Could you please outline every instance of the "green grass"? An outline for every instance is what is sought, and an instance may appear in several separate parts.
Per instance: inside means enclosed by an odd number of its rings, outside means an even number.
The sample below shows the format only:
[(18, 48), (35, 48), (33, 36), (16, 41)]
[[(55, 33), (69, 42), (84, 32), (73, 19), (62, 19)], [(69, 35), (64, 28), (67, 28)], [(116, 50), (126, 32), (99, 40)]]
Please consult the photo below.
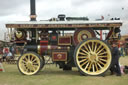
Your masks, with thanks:
[[(47, 65), (43, 68), (41, 72), (40, 72), (36, 75), (31, 76), (27, 76), (20, 74), (20, 72), (18, 70), (16, 65), (6, 64), (5, 63), (3, 64), (6, 72), (0, 72), (0, 85), (127, 85), (128, 83), (128, 74), (123, 75), (120, 77), (118, 77), (114, 75), (111, 76), (109, 71), (107, 72), (105, 77), (99, 76), (80, 76), (80, 75), (77, 69), (75, 68), (73, 68), (73, 71), (63, 71), (54, 65)], [(121, 64), (126, 65), (128, 65), (128, 57), (121, 57), (120, 62), (121, 60)]]

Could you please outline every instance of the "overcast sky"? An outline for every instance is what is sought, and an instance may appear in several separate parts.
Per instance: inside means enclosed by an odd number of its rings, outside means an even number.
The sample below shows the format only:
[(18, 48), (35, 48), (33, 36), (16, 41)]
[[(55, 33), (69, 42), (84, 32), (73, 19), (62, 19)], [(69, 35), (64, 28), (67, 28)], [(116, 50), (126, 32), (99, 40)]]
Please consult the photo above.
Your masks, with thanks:
[[(58, 14), (66, 14), (66, 16), (87, 16), (91, 19), (89, 20), (94, 20), (100, 18), (102, 17), (100, 16), (104, 16), (105, 20), (107, 20), (113, 17), (120, 17), (123, 22), (124, 22), (122, 27), (121, 34), (128, 34), (128, 30), (127, 32), (128, 26), (128, 0), (36, 0), (36, 8), (37, 20), (43, 20), (48, 19), (52, 17), (57, 17)], [(29, 21), (30, 9), (30, 0), (2, 0), (0, 4), (0, 31), (1, 37), (0, 35), (0, 40), (3, 39), (4, 32), (6, 32), (5, 23), (9, 21)]]

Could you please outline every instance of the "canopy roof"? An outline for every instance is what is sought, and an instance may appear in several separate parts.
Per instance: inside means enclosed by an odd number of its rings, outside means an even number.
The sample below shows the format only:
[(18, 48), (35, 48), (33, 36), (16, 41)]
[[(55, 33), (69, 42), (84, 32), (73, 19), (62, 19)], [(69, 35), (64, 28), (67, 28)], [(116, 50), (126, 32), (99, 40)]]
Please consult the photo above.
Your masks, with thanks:
[(10, 22), (6, 24), (6, 27), (9, 28), (88, 28), (95, 27), (93, 28), (98, 27), (118, 27), (122, 26), (122, 21), (120, 20), (112, 20), (110, 21), (30, 21), (16, 22)]

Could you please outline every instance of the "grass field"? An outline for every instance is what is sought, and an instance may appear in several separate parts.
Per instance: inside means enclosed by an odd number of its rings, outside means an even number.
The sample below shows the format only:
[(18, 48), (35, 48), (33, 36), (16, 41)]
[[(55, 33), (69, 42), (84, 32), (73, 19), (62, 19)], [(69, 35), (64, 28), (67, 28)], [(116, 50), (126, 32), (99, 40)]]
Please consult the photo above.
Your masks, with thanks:
[[(73, 71), (63, 71), (54, 65), (47, 65), (43, 68), (41, 72), (40, 71), (37, 75), (31, 76), (29, 76), (21, 75), (18, 70), (16, 65), (6, 64), (5, 63), (3, 64), (6, 72), (0, 72), (0, 85), (128, 85), (128, 74), (123, 75), (120, 77), (118, 77), (114, 75), (110, 75), (110, 72), (109, 71), (107, 72), (105, 77), (99, 76), (80, 76), (80, 75), (77, 69), (75, 68), (73, 68)], [(121, 57), (120, 62), (124, 65), (128, 65), (128, 57)]]

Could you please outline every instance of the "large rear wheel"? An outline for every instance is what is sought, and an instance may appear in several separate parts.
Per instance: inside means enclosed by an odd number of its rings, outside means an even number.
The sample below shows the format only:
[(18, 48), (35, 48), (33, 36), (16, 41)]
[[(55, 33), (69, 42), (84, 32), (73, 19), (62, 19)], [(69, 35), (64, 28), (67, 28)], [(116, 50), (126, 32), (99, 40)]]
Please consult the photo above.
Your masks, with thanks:
[(39, 71), (41, 67), (41, 61), (40, 57), (37, 53), (33, 52), (28, 52), (24, 53), (21, 57), (19, 57), (17, 65), (19, 70), (22, 74), (29, 75), (33, 75), (39, 72)]
[(74, 60), (76, 65), (82, 74), (87, 75), (101, 75), (105, 73), (109, 68), (111, 64), (112, 59), (111, 50), (109, 46), (108, 44), (107, 46), (107, 43), (103, 41), (96, 38), (89, 38), (91, 39), (87, 39), (83, 41), (76, 47), (74, 55)]

